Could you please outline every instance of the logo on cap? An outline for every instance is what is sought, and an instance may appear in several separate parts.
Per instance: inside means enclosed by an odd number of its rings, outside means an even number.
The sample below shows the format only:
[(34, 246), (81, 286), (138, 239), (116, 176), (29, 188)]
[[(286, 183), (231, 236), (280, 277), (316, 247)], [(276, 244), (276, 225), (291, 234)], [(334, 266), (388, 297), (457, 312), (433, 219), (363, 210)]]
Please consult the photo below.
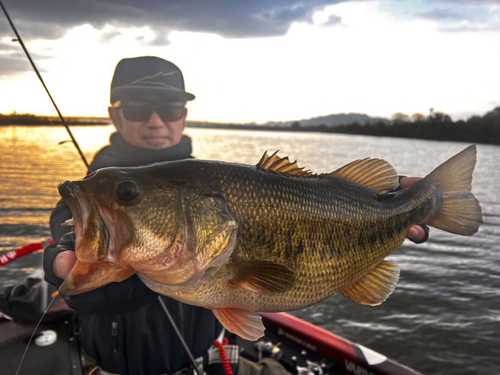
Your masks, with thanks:
[(180, 76), (178, 71), (168, 72), (169, 73), (159, 72), (152, 76), (147, 76), (134, 80), (130, 85), (147, 85), (169, 87), (181, 87), (181, 81)]

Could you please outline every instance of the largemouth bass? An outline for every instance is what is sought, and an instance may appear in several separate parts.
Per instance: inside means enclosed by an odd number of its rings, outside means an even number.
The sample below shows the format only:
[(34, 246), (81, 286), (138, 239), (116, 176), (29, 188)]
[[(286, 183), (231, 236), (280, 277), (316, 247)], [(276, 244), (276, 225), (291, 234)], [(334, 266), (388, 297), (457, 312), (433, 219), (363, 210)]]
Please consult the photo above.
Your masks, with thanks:
[(437, 168), (422, 180), (403, 190), (393, 191), (398, 185), (398, 174), (386, 161), (378, 159), (357, 160), (331, 173), (314, 175), (286, 159), (265, 154), (256, 166), (212, 161), (188, 160), (159, 163), (143, 167), (105, 168), (94, 172), (81, 181), (60, 184), (59, 192), (70, 207), (74, 218), (67, 224), (75, 225), (77, 262), (59, 290), (66, 295), (80, 294), (112, 282), (121, 281), (136, 273), (151, 290), (186, 303), (211, 309), (222, 324), (230, 331), (250, 340), (256, 340), (265, 332), (258, 312), (273, 312), (300, 309), (317, 303), (338, 292), (356, 302), (367, 305), (380, 305), (392, 292), (399, 278), (399, 266), (384, 259), (402, 244), (411, 224), (426, 224), (458, 235), (473, 235), (482, 223), (481, 206), (471, 192), (472, 175), (476, 160), (476, 146), (470, 146)]

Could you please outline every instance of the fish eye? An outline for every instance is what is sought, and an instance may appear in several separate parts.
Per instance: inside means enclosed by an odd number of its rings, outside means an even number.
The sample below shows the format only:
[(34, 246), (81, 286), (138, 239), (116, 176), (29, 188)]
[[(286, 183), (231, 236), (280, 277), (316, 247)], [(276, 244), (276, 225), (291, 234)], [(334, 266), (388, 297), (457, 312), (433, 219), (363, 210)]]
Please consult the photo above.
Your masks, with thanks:
[(116, 194), (119, 199), (124, 202), (130, 202), (139, 196), (140, 191), (139, 187), (135, 181), (131, 180), (123, 180), (118, 183), (116, 187)]

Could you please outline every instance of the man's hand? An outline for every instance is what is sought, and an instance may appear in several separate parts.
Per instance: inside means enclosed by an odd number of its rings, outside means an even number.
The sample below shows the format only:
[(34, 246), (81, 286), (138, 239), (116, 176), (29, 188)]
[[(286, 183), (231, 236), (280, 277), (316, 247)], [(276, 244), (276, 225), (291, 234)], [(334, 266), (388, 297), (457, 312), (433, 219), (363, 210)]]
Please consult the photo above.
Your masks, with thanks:
[(429, 235), (428, 232), (428, 228), (426, 231), (423, 226), (419, 225), (412, 225), (409, 229), (407, 233), (407, 238), (416, 243), (422, 243), (427, 241)]
[[(429, 234), (429, 230), (427, 226), (416, 225), (412, 225), (409, 229), (407, 233), (407, 238), (416, 243), (422, 243), (427, 241)], [(417, 177), (405, 177), (400, 180), (400, 189), (404, 189), (408, 187), (414, 183), (422, 179), (423, 178)]]
[(76, 256), (74, 252), (67, 250), (69, 251), (64, 251), (58, 254), (55, 258), (53, 264), (53, 270), (56, 276), (60, 278), (64, 279), (69, 272), (70, 272), (77, 260)]

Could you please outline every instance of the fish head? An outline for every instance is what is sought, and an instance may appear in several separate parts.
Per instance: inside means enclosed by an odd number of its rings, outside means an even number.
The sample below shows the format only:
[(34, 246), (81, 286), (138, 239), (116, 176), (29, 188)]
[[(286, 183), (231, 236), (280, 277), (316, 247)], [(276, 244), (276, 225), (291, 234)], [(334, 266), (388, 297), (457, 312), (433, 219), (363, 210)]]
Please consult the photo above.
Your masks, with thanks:
[(226, 209), (225, 201), (221, 202), (221, 198), (208, 195), (191, 186), (168, 178), (155, 167), (113, 168), (99, 169), (80, 181), (66, 182), (59, 186), (59, 192), (72, 211), (75, 230), (75, 251), (77, 262), (66, 278), (60, 292), (67, 295), (80, 294), (114, 282), (119, 282), (137, 273), (166, 285), (176, 285), (194, 282), (200, 278), (205, 270), (227, 259), (235, 243), (236, 224)]

